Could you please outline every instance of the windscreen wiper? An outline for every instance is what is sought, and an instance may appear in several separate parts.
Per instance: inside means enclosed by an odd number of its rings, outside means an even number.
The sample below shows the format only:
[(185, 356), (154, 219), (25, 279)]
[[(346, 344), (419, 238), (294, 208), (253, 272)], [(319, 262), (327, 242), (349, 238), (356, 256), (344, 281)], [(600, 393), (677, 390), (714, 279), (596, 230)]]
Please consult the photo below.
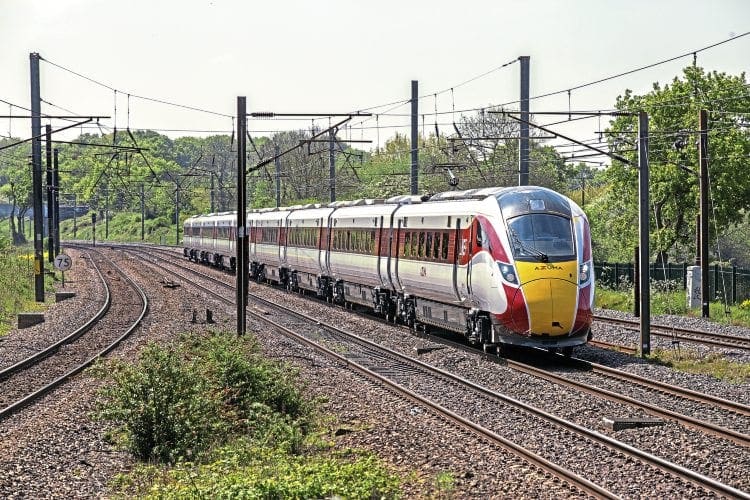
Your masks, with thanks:
[(517, 246), (517, 248), (526, 253), (534, 256), (538, 258), (540, 262), (548, 262), (548, 255), (534, 247), (524, 244), (514, 229), (510, 228), (509, 227), (509, 231), (513, 239)]

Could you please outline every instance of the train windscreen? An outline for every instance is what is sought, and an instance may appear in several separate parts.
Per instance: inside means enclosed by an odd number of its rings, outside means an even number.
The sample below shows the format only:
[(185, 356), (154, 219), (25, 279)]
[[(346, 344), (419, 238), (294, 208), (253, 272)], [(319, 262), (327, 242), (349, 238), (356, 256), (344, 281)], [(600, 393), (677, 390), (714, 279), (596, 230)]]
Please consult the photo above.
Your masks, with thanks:
[(509, 238), (515, 259), (525, 261), (538, 261), (542, 262), (575, 260), (575, 251), (573, 231), (570, 219), (561, 216), (549, 214), (528, 214), (512, 218), (508, 222)]

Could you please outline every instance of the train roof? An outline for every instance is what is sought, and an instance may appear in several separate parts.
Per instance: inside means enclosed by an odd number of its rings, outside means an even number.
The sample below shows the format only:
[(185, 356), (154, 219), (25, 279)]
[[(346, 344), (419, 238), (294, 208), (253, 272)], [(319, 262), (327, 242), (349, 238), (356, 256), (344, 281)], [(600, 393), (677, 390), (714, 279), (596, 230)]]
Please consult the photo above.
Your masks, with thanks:
[[(413, 205), (450, 204), (450, 202), (480, 202), (492, 198), (496, 200), (505, 219), (542, 210), (568, 216), (583, 212), (573, 202), (566, 197), (550, 189), (537, 186), (511, 186), (509, 187), (489, 187), (443, 192), (432, 195), (399, 195), (384, 199), (370, 199), (344, 200), (323, 204), (301, 204), (284, 207), (272, 207), (248, 210), (249, 214), (261, 215), (263, 219), (278, 216), (284, 217), (297, 211), (308, 210), (336, 210), (344, 208), (388, 206), (399, 205)], [(198, 222), (201, 218), (236, 217), (236, 210), (211, 214), (193, 215), (188, 220)]]

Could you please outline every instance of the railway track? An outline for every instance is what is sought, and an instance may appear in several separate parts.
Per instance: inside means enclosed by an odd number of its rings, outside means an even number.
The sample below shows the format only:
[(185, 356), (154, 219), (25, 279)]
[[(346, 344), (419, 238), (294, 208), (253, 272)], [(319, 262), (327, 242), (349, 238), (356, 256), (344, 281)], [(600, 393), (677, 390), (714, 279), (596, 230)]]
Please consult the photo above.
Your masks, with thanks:
[[(105, 286), (105, 301), (99, 311), (82, 326), (46, 348), (0, 371), (0, 419), (6, 418), (50, 392), (112, 350), (138, 326), (148, 310), (148, 300), (143, 290), (133, 282), (113, 263), (97, 252), (90, 251), (91, 262)], [(91, 257), (92, 252), (98, 259)]]
[[(651, 335), (658, 337), (669, 339), (676, 342), (690, 342), (717, 347), (750, 351), (750, 337), (721, 334), (700, 330), (696, 330), (665, 325), (651, 324)], [(627, 330), (636, 332), (640, 331), (638, 320), (631, 320), (615, 318), (610, 318), (596, 315), (595, 321), (603, 322), (621, 326)], [(628, 346), (616, 346), (628, 349), (632, 348)], [(638, 349), (633, 347), (634, 351)]]
[[(727, 400), (674, 385), (652, 380), (624, 371), (580, 359), (550, 354), (540, 351), (540, 357), (554, 356), (555, 370), (544, 368), (528, 362), (505, 358), (500, 358), (491, 354), (480, 354), (490, 361), (503, 364), (517, 370), (557, 384), (572, 387), (576, 389), (605, 399), (641, 409), (649, 414), (662, 418), (676, 421), (684, 425), (746, 447), (750, 446), (750, 436), (747, 432), (750, 427), (750, 406)], [(433, 340), (455, 348), (477, 353), (476, 349), (446, 338), (441, 335), (427, 335)], [(640, 397), (636, 398), (619, 393), (611, 389), (614, 381), (616, 385), (628, 384), (630, 392), (635, 387), (639, 388)], [(570, 373), (561, 373), (556, 370), (560, 366), (574, 368), (576, 373), (584, 376), (582, 381), (572, 378)], [(688, 414), (684, 408), (686, 402), (697, 403)], [(713, 414), (713, 422), (695, 416)], [(727, 421), (732, 424), (732, 428), (726, 428)], [(660, 403), (655, 405), (654, 399)]]
[[(512, 368), (527, 374), (561, 385), (567, 386), (605, 399), (641, 409), (647, 413), (660, 418), (677, 421), (681, 424), (721, 438), (743, 446), (750, 446), (750, 436), (747, 432), (750, 427), (750, 406), (727, 400), (674, 385), (648, 379), (625, 371), (578, 359), (569, 359), (563, 356), (555, 356), (555, 364), (568, 366), (585, 375), (585, 380), (575, 380), (568, 374), (562, 374), (521, 361), (503, 358), (488, 354), (485, 358), (494, 361), (499, 361)], [(442, 335), (425, 335), (432, 339), (455, 348), (476, 353), (476, 349)], [(197, 270), (187, 269), (191, 272), (219, 285), (233, 290), (232, 286), (220, 279)], [(631, 392), (635, 387), (639, 388), (639, 397), (635, 398), (617, 392), (611, 389), (612, 385)], [(599, 385), (593, 385), (592, 374), (598, 379)], [(631, 385), (623, 388), (622, 383)], [(708, 414), (712, 419), (703, 418)]]
[[(503, 418), (536, 419), (544, 422), (542, 428), (551, 429), (543, 441), (547, 443), (560, 440), (560, 432), (569, 433), (569, 440), (586, 441), (588, 445), (600, 447), (603, 460), (626, 461), (612, 467), (627, 468), (634, 458), (650, 470), (649, 477), (655, 474), (662, 480), (687, 482), (706, 491), (730, 496), (747, 497), (745, 493), (695, 472), (632, 447), (596, 432), (569, 422), (452, 374), (392, 351), (337, 328), (270, 302), (254, 294), (252, 303), (275, 309), (277, 317), (292, 316), (292, 329), (268, 319), (269, 314), (251, 314), (272, 327), (313, 348), (333, 356), (371, 378), (375, 378), (416, 401), (429, 406), (434, 410), (484, 436), (506, 449), (509, 444), (501, 440), (502, 428), (491, 415), (503, 414)], [(233, 292), (231, 285), (215, 277), (157, 257), (156, 261), (180, 268)], [(608, 496), (607, 485), (598, 486), (599, 490), (591, 490), (592, 485), (567, 476), (565, 480), (576, 484), (583, 491), (599, 496)], [(191, 277), (180, 275), (182, 279), (229, 304), (233, 301), (198, 283)], [(435, 378), (441, 379), (442, 394), (420, 395), (424, 386), (435, 385)], [(533, 443), (510, 442), (521, 449), (535, 448)], [(458, 394), (464, 394), (465, 404), (455, 403)], [(484, 409), (480, 415), (469, 410), (478, 406)], [(542, 455), (550, 451), (543, 447), (535, 450)], [(549, 467), (543, 462), (533, 462), (539, 467)], [(451, 399), (441, 401), (448, 393)], [(513, 447), (514, 453), (522, 453), (519, 449)], [(515, 412), (515, 416), (509, 416), (509, 412)], [(555, 454), (550, 458), (559, 459)]]

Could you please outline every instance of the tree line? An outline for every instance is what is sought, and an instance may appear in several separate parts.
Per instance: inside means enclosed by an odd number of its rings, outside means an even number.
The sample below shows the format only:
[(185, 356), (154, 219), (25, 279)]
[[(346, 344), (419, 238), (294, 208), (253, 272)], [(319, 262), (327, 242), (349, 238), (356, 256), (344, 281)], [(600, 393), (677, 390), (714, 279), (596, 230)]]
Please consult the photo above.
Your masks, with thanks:
[[(715, 257), (749, 264), (747, 210), (750, 205), (750, 176), (745, 172), (750, 158), (750, 94), (744, 74), (734, 76), (690, 66), (666, 85), (654, 84), (651, 92), (639, 96), (628, 90), (618, 97), (614, 107), (621, 111), (646, 110), (650, 118), (651, 239), (654, 256), (680, 261), (693, 260), (696, 217), (698, 213), (697, 152), (698, 110), (709, 109), (709, 166), (711, 177), (711, 225)], [(171, 138), (153, 131), (130, 130), (107, 134), (83, 134), (74, 141), (97, 146), (60, 144), (60, 204), (72, 204), (72, 198), (103, 216), (105, 207), (111, 212), (140, 212), (142, 191), (147, 218), (168, 216), (172, 221), (178, 208), (182, 218), (197, 213), (235, 209), (236, 145), (234, 135)], [(457, 189), (518, 184), (518, 123), (500, 114), (480, 112), (463, 116), (447, 130), (436, 129), (419, 137), (420, 192), (429, 193)], [(554, 148), (531, 140), (530, 183), (549, 187), (586, 203), (585, 208), (591, 220), (596, 260), (630, 261), (637, 238), (637, 169), (616, 159), (601, 168), (567, 162)], [(411, 143), (407, 136), (398, 133), (373, 152), (352, 148), (344, 140), (334, 143), (337, 199), (384, 198), (410, 192)], [(282, 205), (329, 201), (329, 144), (313, 141), (280, 158), (280, 196)], [(31, 169), (28, 164), (29, 145), (25, 144), (0, 151), (0, 195), (14, 207), (15, 216), (9, 222), (9, 233), (14, 244), (24, 243), (26, 218), (30, 215)], [(254, 137), (248, 145), (250, 166), (311, 138), (319, 129), (280, 132), (270, 137)], [(603, 132), (610, 149), (631, 160), (636, 159), (637, 121), (633, 116), (617, 116)], [(253, 207), (275, 206), (275, 166), (273, 161), (249, 175), (248, 200)], [(13, 143), (16, 139), (0, 139), (0, 146)], [(452, 186), (451, 179), (458, 179), (458, 186)]]

